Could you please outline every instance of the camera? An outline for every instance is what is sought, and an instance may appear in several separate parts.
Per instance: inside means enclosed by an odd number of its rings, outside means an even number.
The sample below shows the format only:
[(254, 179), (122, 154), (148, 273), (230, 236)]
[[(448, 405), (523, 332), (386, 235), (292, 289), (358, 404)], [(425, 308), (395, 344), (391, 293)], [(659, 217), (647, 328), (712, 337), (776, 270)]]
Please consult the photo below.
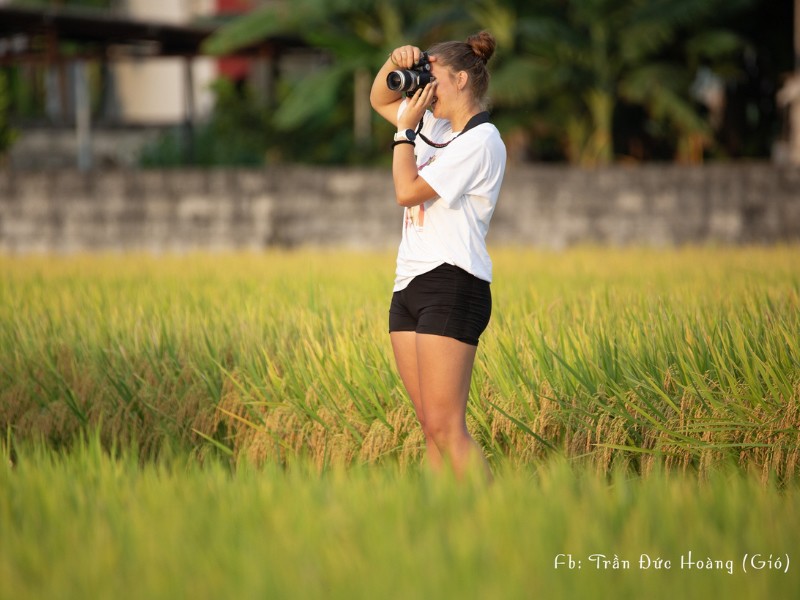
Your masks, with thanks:
[(409, 95), (414, 92), (419, 88), (423, 88), (430, 83), (433, 79), (431, 72), (431, 67), (427, 53), (423, 52), (420, 57), (418, 62), (413, 65), (411, 69), (401, 69), (393, 71), (387, 76), (387, 85), (390, 90), (395, 91), (407, 92)]

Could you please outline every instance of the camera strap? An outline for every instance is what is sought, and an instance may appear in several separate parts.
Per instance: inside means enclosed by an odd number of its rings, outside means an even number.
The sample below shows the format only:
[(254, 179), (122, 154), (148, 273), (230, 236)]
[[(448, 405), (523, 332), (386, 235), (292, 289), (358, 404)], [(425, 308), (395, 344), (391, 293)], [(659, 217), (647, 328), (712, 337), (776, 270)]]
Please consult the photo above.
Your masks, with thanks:
[(437, 148), (443, 148), (449, 145), (455, 139), (469, 130), (481, 124), (490, 122), (490, 116), (488, 111), (484, 111), (472, 116), (461, 132), (446, 143), (439, 143), (431, 141), (425, 136), (421, 132), (424, 120), (424, 116), (420, 121), (416, 133), (424, 142), (430, 146)]

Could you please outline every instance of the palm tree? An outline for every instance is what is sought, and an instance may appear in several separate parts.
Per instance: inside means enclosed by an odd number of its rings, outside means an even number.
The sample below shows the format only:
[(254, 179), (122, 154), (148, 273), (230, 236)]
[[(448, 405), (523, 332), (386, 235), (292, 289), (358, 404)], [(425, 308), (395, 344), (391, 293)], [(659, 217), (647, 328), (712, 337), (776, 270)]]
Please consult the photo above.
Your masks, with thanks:
[(469, 6), (473, 20), (490, 28), (498, 39), (500, 50), (493, 80), (492, 93), (495, 105), (529, 130), (563, 130), (565, 153), (572, 162), (586, 165), (607, 164), (613, 160), (614, 111), (623, 103), (641, 107), (654, 124), (677, 135), (677, 159), (698, 161), (702, 156), (702, 148), (712, 142), (712, 130), (690, 97), (689, 90), (700, 64), (706, 64), (719, 73), (729, 77), (734, 68), (732, 59), (744, 43), (735, 33), (712, 27), (714, 18), (723, 12), (741, 9), (753, 0), (479, 0)]
[[(344, 118), (352, 120), (355, 145), (369, 151), (373, 115), (369, 103), (369, 91), (374, 73), (380, 68), (390, 50), (404, 43), (422, 43), (445, 33), (453, 24), (464, 20), (465, 14), (461, 8), (418, 0), (406, 0), (400, 3), (389, 0), (294, 0), (271, 4), (239, 18), (216, 32), (206, 43), (206, 51), (222, 54), (273, 36), (290, 34), (299, 36), (310, 46), (326, 51), (330, 57), (330, 65), (294, 83), (283, 98), (274, 115), (274, 125), (279, 131), (292, 132), (310, 122), (330, 121), (332, 115), (347, 114)], [(353, 106), (342, 112), (342, 98), (349, 94), (348, 88), (352, 89)]]
[[(492, 96), (497, 124), (512, 138), (522, 136), (558, 137), (569, 161), (582, 165), (607, 164), (614, 160), (615, 115), (623, 105), (639, 107), (647, 117), (652, 134), (674, 140), (678, 160), (698, 160), (713, 138), (711, 127), (688, 92), (701, 64), (727, 79), (735, 72), (734, 58), (745, 43), (735, 34), (713, 26), (716, 16), (743, 8), (755, 0), (465, 0), (457, 6), (420, 0), (295, 0), (288, 2), (274, 2), (221, 28), (207, 43), (206, 49), (221, 54), (272, 36), (294, 33), (313, 47), (324, 49), (332, 59), (325, 68), (290, 85), (274, 115), (273, 124), (279, 131), (292, 132), (329, 127), (331, 131), (350, 121), (356, 146), (368, 150), (372, 118), (367, 102), (370, 79), (391, 49), (404, 42), (426, 43), (442, 39), (459, 39), (478, 29), (488, 29), (498, 38), (498, 54), (493, 67)], [(343, 106), (343, 98), (352, 99), (352, 105)]]

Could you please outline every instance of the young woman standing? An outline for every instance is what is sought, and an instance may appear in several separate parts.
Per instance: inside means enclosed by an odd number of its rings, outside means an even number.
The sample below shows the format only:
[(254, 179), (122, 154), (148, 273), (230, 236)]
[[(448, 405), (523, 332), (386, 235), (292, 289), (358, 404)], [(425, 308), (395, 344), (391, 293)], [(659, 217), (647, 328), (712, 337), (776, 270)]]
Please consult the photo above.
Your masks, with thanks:
[(377, 75), (371, 91), (372, 108), (397, 127), (393, 151), (393, 177), (398, 205), (404, 206), (403, 229), (389, 319), (390, 336), (398, 370), (424, 432), (429, 465), (438, 470), (447, 460), (459, 478), (472, 466), (479, 465), (490, 479), (491, 475), (484, 454), (466, 428), (466, 407), (479, 337), (489, 322), (492, 305), (491, 296), (492, 264), (484, 242), (505, 172), (506, 150), (497, 130), (489, 121), (485, 106), (489, 77), (486, 65), (495, 50), (495, 39), (486, 31), (459, 42), (454, 41), (435, 44), (428, 52), (433, 80), (406, 99), (402, 92), (389, 89), (386, 77), (396, 69), (409, 69), (418, 64), (423, 51), (411, 44), (395, 49)]

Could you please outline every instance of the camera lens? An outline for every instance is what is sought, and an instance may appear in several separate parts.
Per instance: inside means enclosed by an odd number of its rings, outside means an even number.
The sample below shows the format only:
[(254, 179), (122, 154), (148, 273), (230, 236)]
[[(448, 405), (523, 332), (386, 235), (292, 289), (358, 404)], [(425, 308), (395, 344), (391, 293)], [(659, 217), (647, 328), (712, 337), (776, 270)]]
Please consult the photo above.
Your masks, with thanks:
[(387, 77), (387, 85), (390, 90), (395, 91), (410, 91), (414, 86), (416, 73), (409, 70), (394, 70)]

